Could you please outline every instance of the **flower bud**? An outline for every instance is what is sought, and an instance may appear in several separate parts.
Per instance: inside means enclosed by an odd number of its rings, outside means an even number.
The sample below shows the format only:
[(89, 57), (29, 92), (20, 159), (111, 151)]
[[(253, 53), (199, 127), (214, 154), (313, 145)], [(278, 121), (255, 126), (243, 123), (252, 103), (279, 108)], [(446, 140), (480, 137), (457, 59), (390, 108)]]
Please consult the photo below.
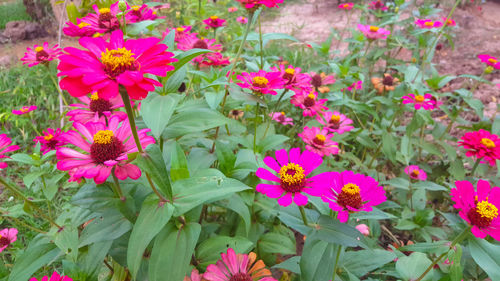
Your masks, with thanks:
[(181, 14), (180, 11), (176, 11), (176, 18), (179, 19)]
[(360, 224), (355, 227), (355, 228), (365, 236), (369, 236), (370, 234), (370, 228), (365, 224)]
[(118, 5), (120, 10), (121, 11), (123, 12), (127, 10), (127, 3), (124, 1), (120, 0)]
[(485, 74), (489, 74), (493, 72), (494, 68), (491, 66), (487, 66), (484, 71)]

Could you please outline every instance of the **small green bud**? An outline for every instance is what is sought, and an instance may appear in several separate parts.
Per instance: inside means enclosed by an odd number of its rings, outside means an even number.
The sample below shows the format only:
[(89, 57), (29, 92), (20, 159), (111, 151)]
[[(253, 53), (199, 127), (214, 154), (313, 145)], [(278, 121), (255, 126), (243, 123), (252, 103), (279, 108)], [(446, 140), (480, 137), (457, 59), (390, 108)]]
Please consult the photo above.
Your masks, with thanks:
[(127, 5), (125, 1), (120, 0), (119, 3), (119, 7), (120, 11), (124, 12), (125, 11), (127, 10)]
[(494, 70), (495, 69), (491, 66), (487, 66), (484, 71), (485, 74), (489, 74), (493, 72)]

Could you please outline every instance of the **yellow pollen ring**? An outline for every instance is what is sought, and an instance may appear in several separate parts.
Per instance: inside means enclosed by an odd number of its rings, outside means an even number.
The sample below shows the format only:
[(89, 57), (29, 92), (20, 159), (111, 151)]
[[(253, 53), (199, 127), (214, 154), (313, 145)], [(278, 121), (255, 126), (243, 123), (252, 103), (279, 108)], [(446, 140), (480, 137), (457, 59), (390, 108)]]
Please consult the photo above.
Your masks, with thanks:
[(307, 97), (311, 99), (315, 100), (316, 97), (315, 96), (313, 93), (310, 93)]
[(265, 86), (269, 83), (268, 79), (264, 78), (266, 77), (259, 76), (257, 76), (252, 79), (253, 83), (257, 84), (258, 85)]
[(99, 8), (99, 13), (102, 14), (106, 14), (111, 12), (112, 11), (108, 8), (101, 8), (100, 10)]
[(284, 117), (285, 113), (286, 112), (281, 112), (281, 116), (282, 114)]
[(489, 220), (492, 220), (498, 217), (498, 208), (494, 205), (485, 200), (485, 201), (478, 202), (476, 206), (477, 214), (478, 212), (481, 216), (481, 217), (485, 218)]
[(29, 108), (27, 107), (23, 107), (19, 110), (24, 113), (25, 113), (29, 111)]
[(497, 60), (493, 58), (489, 58), (488, 61), (489, 62), (493, 64), (496, 64), (498, 61)]
[(321, 142), (325, 142), (326, 138), (324, 135), (320, 134), (316, 134), (315, 138), (317, 138), (315, 139)]
[(420, 171), (418, 170), (412, 170), (411, 174), (412, 172), (412, 175), (416, 176), (420, 175)]
[(213, 20), (217, 20), (218, 18), (218, 16), (211, 16), (210, 19)]
[(430, 21), (428, 21), (424, 23), (424, 25), (429, 26), (429, 27), (434, 25), (434, 22)]
[(339, 115), (335, 115), (335, 114), (331, 116), (331, 121), (335, 123), (341, 122), (340, 121), (340, 117)]
[(78, 27), (81, 28), (85, 27), (90, 25), (91, 24), (84, 22), (80, 22), (82, 23), (78, 24)]
[[(304, 170), (300, 165), (293, 163), (289, 163), (286, 165), (281, 167), (280, 170), (279, 175), (282, 182), (289, 184), (295, 184), (299, 183), (303, 181), (305, 177)], [(289, 170), (294, 171), (293, 175), (288, 173)]]
[(113, 131), (109, 130), (99, 130), (93, 137), (93, 142), (99, 144), (110, 144), (112, 141), (114, 136)]
[(488, 148), (495, 148), (496, 146), (495, 144), (491, 139), (487, 138), (482, 138), (480, 142), (482, 143), (480, 144), (482, 144)]
[(91, 100), (95, 101), (99, 99), (98, 94), (97, 92), (93, 92), (90, 97)]
[(342, 192), (346, 193), (350, 195), (356, 195), (360, 193), (360, 189), (358, 185), (350, 183), (346, 184), (342, 187)]
[(419, 102), (423, 102), (425, 100), (424, 96), (420, 95), (416, 95), (415, 97), (415, 101)]
[(349, 4), (344, 4), (343, 6), (344, 8), (348, 8), (349, 6)]
[(133, 58), (134, 53), (133, 53), (129, 50), (125, 48), (119, 48), (114, 50), (110, 50), (106, 49), (106, 51), (101, 53), (101, 60), (104, 65), (109, 66), (114, 70), (119, 67), (128, 66), (130, 66), (135, 60), (134, 56)]
[(295, 71), (295, 69), (289, 68), (288, 67), (285, 71), (286, 73), (290, 75), (294, 75)]
[(132, 5), (132, 9), (135, 11), (137, 11), (141, 8), (139, 6), (135, 5), (133, 7)]
[(375, 26), (370, 26), (369, 29), (371, 32), (377, 32), (379, 29), (379, 27)]
[(181, 27), (179, 27), (175, 29), (179, 32), (183, 32), (185, 29)]
[(49, 141), (53, 139), (55, 137), (51, 134), (47, 134), (49, 135), (44, 136), (44, 140), (47, 141)]
[(45, 49), (41, 46), (39, 46), (35, 48), (35, 52), (40, 52), (44, 50)]

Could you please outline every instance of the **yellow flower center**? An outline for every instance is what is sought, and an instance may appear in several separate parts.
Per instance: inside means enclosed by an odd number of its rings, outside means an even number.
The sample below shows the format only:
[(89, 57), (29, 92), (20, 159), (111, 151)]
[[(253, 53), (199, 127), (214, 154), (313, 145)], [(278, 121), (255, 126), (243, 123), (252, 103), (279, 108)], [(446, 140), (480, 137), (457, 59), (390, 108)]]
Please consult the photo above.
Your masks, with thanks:
[(98, 94), (99, 93), (95, 92), (91, 94), (90, 99), (94, 101), (98, 100), (99, 99)]
[(344, 3), (343, 8), (348, 8), (349, 6), (349, 4), (345, 4)]
[(424, 23), (425, 26), (429, 26), (429, 27), (434, 25), (435, 24), (431, 21), (428, 21)]
[(415, 97), (415, 101), (419, 102), (423, 102), (425, 100), (424, 96), (420, 95), (416, 95)]
[(294, 75), (295, 71), (295, 69), (289, 68), (288, 67), (285, 71), (285, 73), (289, 74), (290, 75)]
[(379, 29), (379, 27), (375, 26), (370, 26), (369, 30), (372, 32), (377, 32)]
[(489, 58), (488, 61), (489, 62), (493, 64), (496, 64), (498, 61), (497, 60), (493, 58)]
[(313, 93), (310, 93), (307, 97), (313, 100), (315, 100), (316, 97), (315, 96)]
[(103, 35), (102, 33), (97, 33), (99, 32), (96, 33), (91, 37), (95, 38), (99, 37)]
[(47, 134), (49, 135), (44, 136), (44, 140), (47, 141), (49, 141), (53, 139), (55, 137), (51, 134)]
[(135, 11), (137, 11), (141, 8), (139, 6), (135, 5), (133, 7), (132, 5), (132, 9)]
[(100, 10), (99, 8), (99, 13), (102, 14), (106, 14), (111, 12), (109, 8), (101, 8)]
[(418, 170), (412, 170), (411, 174), (414, 176), (419, 176), (420, 175), (420, 171)]
[(487, 138), (482, 138), (480, 142), (482, 143), (480, 144), (482, 144), (488, 148), (495, 148), (496, 146), (495, 144), (491, 139)]
[(326, 137), (324, 135), (320, 134), (316, 134), (315, 139), (316, 140), (321, 143), (324, 143), (326, 139)]
[(35, 48), (36, 53), (37, 52), (40, 52), (44, 50), (45, 49), (41, 46), (39, 46)]
[(476, 209), (477, 213), (481, 215), (481, 217), (485, 218), (491, 221), (492, 220), (498, 217), (498, 208), (494, 205), (485, 200), (478, 203), (477, 202)]
[(130, 66), (134, 63), (135, 59), (133, 56), (135, 54), (125, 48), (119, 48), (114, 50), (110, 50), (106, 49), (106, 51), (101, 53), (101, 60), (103, 64), (104, 64), (112, 70), (114, 70), (120, 67), (128, 67)]
[(285, 113), (285, 112), (281, 112), (281, 113), (284, 117)]
[(343, 192), (350, 195), (358, 195), (360, 193), (360, 189), (358, 185), (350, 183), (346, 184), (342, 187), (342, 192)]
[(78, 23), (78, 27), (81, 28), (91, 25), (85, 22), (81, 22), (79, 25)]
[(264, 78), (266, 77), (258, 76), (257, 76), (252, 79), (254, 85), (261, 87), (265, 87), (269, 83), (268, 79)]
[(331, 120), (333, 123), (337, 123), (340, 122), (340, 117), (339, 115), (335, 115), (335, 114), (331, 116)]
[(211, 16), (210, 19), (213, 20), (217, 20), (218, 18), (218, 16)]
[(29, 111), (29, 108), (27, 107), (23, 107), (19, 110), (24, 113), (25, 113)]
[(113, 131), (109, 130), (99, 130), (93, 137), (93, 142), (99, 144), (110, 144), (112, 141), (114, 136)]
[(284, 183), (288, 185), (294, 185), (302, 182), (305, 178), (304, 170), (300, 165), (293, 163), (289, 163), (286, 165), (281, 167), (279, 174), (282, 183)]
[(183, 32), (185, 29), (181, 27), (178, 27), (176, 30), (179, 32)]

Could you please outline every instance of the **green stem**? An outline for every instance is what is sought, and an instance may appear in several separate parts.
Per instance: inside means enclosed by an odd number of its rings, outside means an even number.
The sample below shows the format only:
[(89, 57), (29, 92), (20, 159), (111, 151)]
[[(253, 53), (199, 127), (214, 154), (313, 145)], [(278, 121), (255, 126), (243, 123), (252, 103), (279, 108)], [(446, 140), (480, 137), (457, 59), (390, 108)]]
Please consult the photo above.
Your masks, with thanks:
[(471, 173), (471, 177), (473, 177), (475, 173), (475, 172), (479, 165), (481, 160), (482, 159), (478, 158), (475, 163), (472, 169)]
[[(370, 169), (374, 161), (378, 155), (382, 146), (382, 142), (380, 142), (376, 149), (376, 150), (373, 156), (372, 157), (371, 161), (369, 162), (368, 167)], [(392, 120), (388, 128), (387, 127), (387, 132), (391, 132), (393, 126), (396, 120), (399, 115), (399, 111), (398, 111), (396, 112), (395, 112)]]
[(40, 229), (30, 225), (16, 218), (12, 217), (5, 216), (7, 219), (12, 221), (16, 224), (22, 225), (22, 226), (32, 230), (39, 233), (46, 234), (48, 233)]
[(410, 207), (411, 211), (414, 211), (413, 204), (413, 189), (411, 181), (411, 180), (410, 178), (409, 185), (409, 191), (410, 203)]
[(254, 128), (253, 148), (254, 152), (256, 152), (256, 147), (257, 131), (259, 115), (260, 104), (257, 101), (255, 113)]
[(113, 188), (116, 194), (117, 194), (121, 201), (125, 202), (126, 201), (126, 197), (124, 196), (120, 186), (119, 181), (116, 175), (115, 174), (115, 167), (112, 168), (111, 174), (113, 178), (114, 182), (114, 188)]
[(260, 69), (262, 70), (264, 66), (263, 53), (263, 41), (261, 25), (261, 15), (259, 15), (258, 23), (259, 27), (259, 35), (260, 53)]
[(305, 226), (309, 226), (309, 225), (306, 215), (305, 210), (303, 206), (299, 206), (299, 208), (303, 222)]
[(142, 148), (138, 134), (134, 116), (131, 104), (130, 99), (126, 90), (123, 86), (120, 85), (119, 90), (119, 92), (122, 98), (126, 111), (133, 136), (137, 147), (140, 154), (143, 154), (144, 152)]
[(338, 265), (339, 258), (342, 250), (342, 246), (340, 245), (338, 245), (338, 249), (337, 251), (336, 258), (334, 266), (334, 268), (332, 276), (332, 281), (334, 281), (336, 276), (336, 273)]
[(421, 159), (422, 151), (422, 147), (423, 143), (424, 135), (425, 124), (423, 124), (420, 130), (420, 145), (418, 153), (418, 159)]

